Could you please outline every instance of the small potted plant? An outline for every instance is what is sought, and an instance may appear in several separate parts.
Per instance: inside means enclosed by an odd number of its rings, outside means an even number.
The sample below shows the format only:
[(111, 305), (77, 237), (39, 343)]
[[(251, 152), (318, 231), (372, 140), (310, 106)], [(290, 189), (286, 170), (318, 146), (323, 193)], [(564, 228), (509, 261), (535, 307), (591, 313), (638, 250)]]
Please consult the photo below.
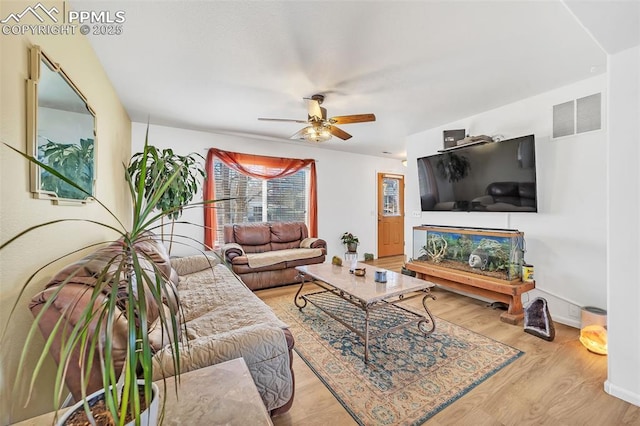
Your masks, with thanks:
[(356, 252), (359, 241), (358, 237), (349, 232), (345, 232), (341, 237), (341, 240), (343, 244), (347, 247), (347, 251), (350, 252)]

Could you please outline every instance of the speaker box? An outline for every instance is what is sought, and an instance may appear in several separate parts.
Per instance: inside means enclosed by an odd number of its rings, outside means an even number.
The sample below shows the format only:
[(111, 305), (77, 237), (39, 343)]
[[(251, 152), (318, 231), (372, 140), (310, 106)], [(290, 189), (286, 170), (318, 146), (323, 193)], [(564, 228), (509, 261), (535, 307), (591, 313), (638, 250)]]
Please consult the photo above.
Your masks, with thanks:
[(456, 142), (465, 138), (465, 128), (460, 130), (444, 130), (443, 133), (444, 149), (457, 146)]

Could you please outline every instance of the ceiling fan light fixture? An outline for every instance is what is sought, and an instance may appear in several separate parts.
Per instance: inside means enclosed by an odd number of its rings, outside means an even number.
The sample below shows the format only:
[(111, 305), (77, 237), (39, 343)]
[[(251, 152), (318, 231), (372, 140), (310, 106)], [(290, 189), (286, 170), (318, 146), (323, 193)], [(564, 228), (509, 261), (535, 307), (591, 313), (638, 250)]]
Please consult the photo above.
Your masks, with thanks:
[(337, 116), (327, 118), (327, 109), (319, 106), (324, 102), (324, 95), (316, 94), (308, 98), (303, 98), (308, 101), (307, 120), (272, 118), (258, 118), (258, 120), (269, 121), (305, 123), (309, 125), (300, 130), (290, 137), (290, 139), (301, 140), (318, 143), (328, 141), (334, 136), (343, 141), (350, 139), (351, 135), (335, 125), (370, 122), (376, 121), (375, 115), (371, 113), (367, 114), (360, 114)]
[(309, 126), (304, 129), (302, 133), (302, 137), (306, 140), (312, 142), (323, 142), (328, 140), (332, 138), (330, 131), (326, 127), (322, 126)]

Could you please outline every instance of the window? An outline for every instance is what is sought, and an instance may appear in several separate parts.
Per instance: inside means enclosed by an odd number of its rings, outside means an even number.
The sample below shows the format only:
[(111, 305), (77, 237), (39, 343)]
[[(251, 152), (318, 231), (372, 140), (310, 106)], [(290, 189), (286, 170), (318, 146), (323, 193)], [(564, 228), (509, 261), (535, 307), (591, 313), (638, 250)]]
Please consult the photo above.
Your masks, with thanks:
[[(271, 222), (294, 221), (308, 222), (309, 167), (304, 168), (293, 174), (285, 177), (265, 180), (248, 176), (230, 168), (217, 158), (213, 164), (215, 187), (215, 199), (224, 199), (231, 198), (231, 200), (216, 203), (217, 228), (215, 238), (218, 243), (223, 243), (223, 229), (225, 224), (233, 223), (270, 221)], [(265, 166), (247, 166), (255, 172)]]
[(400, 216), (400, 196), (399, 187), (400, 180), (397, 178), (383, 177), (383, 216)]
[[(209, 204), (204, 209), (204, 245), (213, 248), (224, 241), (223, 225), (236, 222), (257, 221), (285, 221), (298, 220), (307, 223), (310, 237), (316, 237), (318, 225), (317, 216), (317, 182), (315, 160), (265, 156), (225, 151), (215, 148), (210, 148), (207, 155), (206, 166), (207, 177), (203, 186), (203, 197), (207, 202), (212, 201), (216, 204)], [(226, 197), (234, 200), (223, 202)], [(219, 184), (221, 189), (216, 189)]]

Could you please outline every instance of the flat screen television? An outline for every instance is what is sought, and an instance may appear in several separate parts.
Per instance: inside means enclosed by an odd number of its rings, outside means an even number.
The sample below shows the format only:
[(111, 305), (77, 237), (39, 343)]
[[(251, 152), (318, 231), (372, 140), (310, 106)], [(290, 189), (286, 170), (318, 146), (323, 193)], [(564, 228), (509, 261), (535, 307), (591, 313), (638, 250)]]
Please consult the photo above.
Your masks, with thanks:
[(417, 159), (421, 207), (422, 211), (526, 212), (537, 212), (537, 197), (534, 134), (498, 142), (490, 142), (444, 150), (437, 154)]

